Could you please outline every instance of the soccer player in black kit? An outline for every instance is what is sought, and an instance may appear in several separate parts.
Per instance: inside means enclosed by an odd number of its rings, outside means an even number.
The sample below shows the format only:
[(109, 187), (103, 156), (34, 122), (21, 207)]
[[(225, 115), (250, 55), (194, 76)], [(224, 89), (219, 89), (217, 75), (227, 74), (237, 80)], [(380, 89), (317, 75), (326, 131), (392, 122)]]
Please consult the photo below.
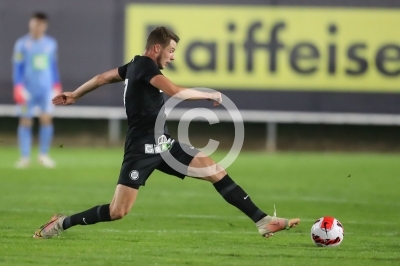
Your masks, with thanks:
[[(268, 238), (278, 231), (294, 227), (300, 223), (299, 219), (286, 219), (268, 215), (258, 208), (243, 189), (233, 181), (223, 168), (202, 152), (190, 146), (174, 140), (168, 133), (167, 129), (155, 129), (156, 120), (159, 113), (164, 113), (164, 102), (163, 93), (173, 97), (192, 100), (212, 100), (216, 106), (222, 102), (221, 93), (217, 92), (205, 92), (178, 86), (173, 83), (161, 73), (160, 69), (165, 68), (174, 58), (174, 53), (180, 37), (164, 27), (158, 27), (149, 34), (144, 54), (140, 56), (135, 56), (132, 61), (125, 65), (96, 76), (82, 85), (73, 92), (64, 92), (53, 99), (54, 105), (70, 105), (87, 93), (105, 84), (125, 81), (124, 100), (128, 122), (128, 128), (125, 145), (124, 157), (116, 190), (110, 204), (99, 205), (85, 211), (68, 216), (58, 214), (53, 216), (50, 221), (35, 231), (34, 238), (50, 238), (76, 225), (89, 225), (101, 222), (107, 222), (121, 219), (129, 213), (137, 197), (140, 186), (144, 185), (147, 179), (155, 169), (182, 179), (187, 176), (209, 181), (226, 201), (240, 210), (254, 222), (260, 234), (264, 237)], [(186, 167), (184, 174), (168, 164), (162, 156), (171, 156)]]

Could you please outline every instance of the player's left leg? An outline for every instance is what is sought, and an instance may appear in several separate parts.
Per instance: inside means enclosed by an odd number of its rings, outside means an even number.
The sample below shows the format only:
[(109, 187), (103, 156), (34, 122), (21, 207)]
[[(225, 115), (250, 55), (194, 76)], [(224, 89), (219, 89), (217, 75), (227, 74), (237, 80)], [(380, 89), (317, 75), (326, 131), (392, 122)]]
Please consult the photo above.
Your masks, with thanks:
[(278, 217), (268, 215), (258, 208), (252, 201), (248, 193), (247, 193), (231, 179), (225, 170), (204, 153), (200, 152), (192, 160), (189, 165), (188, 172), (188, 176), (202, 179), (211, 182), (220, 195), (229, 203), (237, 208), (250, 218), (256, 225), (260, 234), (264, 237), (268, 238), (278, 231), (296, 226), (301, 221), (297, 218), (293, 219), (278, 218)]
[(56, 165), (54, 161), (49, 157), (49, 150), (52, 142), (54, 131), (53, 121), (52, 116), (53, 107), (51, 101), (51, 95), (46, 94), (42, 97), (41, 101), (40, 106), (42, 112), (40, 116), (39, 143), (39, 154), (38, 159), (41, 164), (46, 167), (50, 168), (54, 168)]

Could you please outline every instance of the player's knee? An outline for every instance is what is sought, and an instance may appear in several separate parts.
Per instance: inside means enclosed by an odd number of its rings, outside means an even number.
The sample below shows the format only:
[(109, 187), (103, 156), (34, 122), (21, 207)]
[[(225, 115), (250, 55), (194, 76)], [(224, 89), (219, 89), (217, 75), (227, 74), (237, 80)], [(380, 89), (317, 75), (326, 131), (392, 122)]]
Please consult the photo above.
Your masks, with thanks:
[(52, 123), (52, 117), (48, 114), (44, 114), (40, 117), (40, 121), (41, 125), (51, 125)]
[(215, 164), (212, 170), (212, 171), (209, 176), (208, 181), (214, 183), (220, 180), (225, 176), (227, 175), (226, 171), (225, 170), (221, 165)]
[(129, 211), (124, 208), (120, 208), (116, 207), (117, 208), (110, 208), (110, 214), (111, 220), (117, 220), (121, 219), (129, 213)]
[(20, 122), (19, 122), (21, 126), (28, 127), (32, 127), (32, 125), (33, 123), (31, 118), (20, 118)]

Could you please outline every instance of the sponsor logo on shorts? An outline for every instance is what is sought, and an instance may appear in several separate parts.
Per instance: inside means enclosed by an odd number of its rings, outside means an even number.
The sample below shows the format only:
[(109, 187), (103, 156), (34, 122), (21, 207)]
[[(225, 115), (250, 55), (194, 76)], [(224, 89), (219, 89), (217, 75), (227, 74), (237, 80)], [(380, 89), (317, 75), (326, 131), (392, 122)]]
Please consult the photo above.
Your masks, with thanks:
[(139, 172), (136, 170), (132, 170), (129, 175), (130, 179), (135, 181), (136, 180), (140, 179), (139, 178)]
[(158, 138), (157, 144), (145, 144), (145, 153), (148, 154), (156, 154), (161, 153), (167, 151), (171, 149), (172, 145), (172, 144), (176, 141), (170, 138), (168, 140), (165, 135), (162, 135), (162, 136)]
[(154, 145), (152, 144), (145, 144), (145, 153), (150, 154), (154, 154)]

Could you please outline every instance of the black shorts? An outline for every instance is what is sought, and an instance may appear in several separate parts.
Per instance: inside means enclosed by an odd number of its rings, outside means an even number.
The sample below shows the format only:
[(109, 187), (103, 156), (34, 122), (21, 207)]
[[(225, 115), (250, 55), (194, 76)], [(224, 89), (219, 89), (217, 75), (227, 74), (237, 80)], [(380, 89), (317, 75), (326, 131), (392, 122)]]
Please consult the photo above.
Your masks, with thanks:
[[(145, 143), (128, 139), (126, 139), (124, 157), (121, 169), (118, 184), (120, 184), (137, 189), (141, 186), (144, 186), (146, 181), (155, 169), (165, 173), (171, 175), (184, 179), (187, 174), (187, 170), (189, 165), (192, 160), (200, 151), (192, 146), (174, 141), (169, 150), (163, 152), (162, 156), (158, 153), (154, 154), (145, 153)], [(176, 164), (167, 163), (164, 159), (163, 156), (167, 158), (166, 161), (171, 162), (167, 159), (171, 156), (177, 160), (180, 164), (176, 165)]]

